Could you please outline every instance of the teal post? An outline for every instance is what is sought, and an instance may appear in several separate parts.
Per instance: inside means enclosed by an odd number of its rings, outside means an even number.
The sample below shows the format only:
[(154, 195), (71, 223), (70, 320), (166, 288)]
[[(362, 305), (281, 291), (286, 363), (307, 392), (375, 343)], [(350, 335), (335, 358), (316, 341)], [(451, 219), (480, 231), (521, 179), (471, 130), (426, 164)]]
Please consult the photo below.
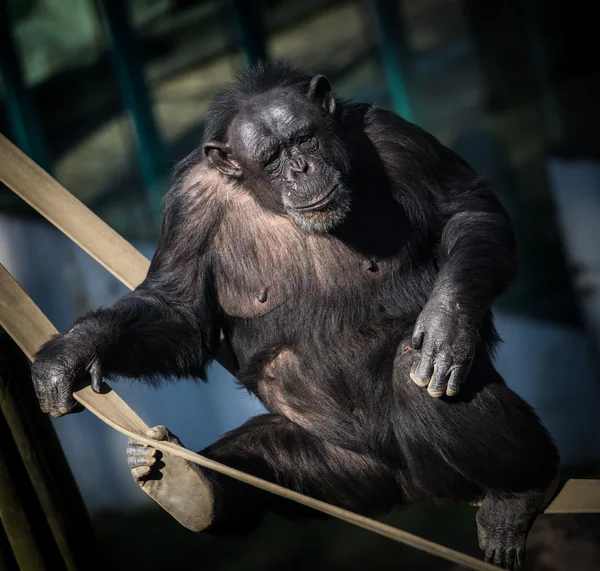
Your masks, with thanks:
[(263, 8), (261, 0), (231, 0), (231, 11), (238, 39), (245, 61), (247, 67), (253, 66), (260, 62), (267, 59), (267, 50), (265, 40), (266, 37), (262, 20)]
[(6, 109), (13, 142), (34, 161), (47, 171), (51, 170), (51, 161), (44, 140), (41, 127), (29, 91), (24, 82), (22, 71), (11, 28), (8, 10), (5, 2), (0, 1), (0, 76), (4, 88)]
[(535, 0), (525, 0), (524, 6), (528, 32), (529, 52), (531, 65), (535, 76), (539, 92), (542, 117), (547, 138), (550, 142), (558, 142), (562, 130), (561, 123), (560, 108), (555, 87), (551, 79), (545, 38), (542, 24), (543, 10), (543, 3)]
[(112, 58), (118, 84), (125, 107), (130, 114), (136, 141), (140, 165), (150, 204), (158, 221), (160, 219), (162, 199), (165, 191), (166, 177), (166, 161), (164, 148), (153, 112), (151, 102), (144, 75), (143, 63), (131, 24), (127, 1), (115, 0), (101, 0), (99, 4), (101, 8), (110, 38)]
[(374, 17), (374, 21), (378, 34), (380, 54), (385, 73), (393, 109), (404, 118), (409, 121), (414, 121), (414, 112), (410, 100), (410, 88), (412, 72), (410, 55), (407, 39), (400, 12), (398, 1), (384, 0), (372, 0), (372, 5)]

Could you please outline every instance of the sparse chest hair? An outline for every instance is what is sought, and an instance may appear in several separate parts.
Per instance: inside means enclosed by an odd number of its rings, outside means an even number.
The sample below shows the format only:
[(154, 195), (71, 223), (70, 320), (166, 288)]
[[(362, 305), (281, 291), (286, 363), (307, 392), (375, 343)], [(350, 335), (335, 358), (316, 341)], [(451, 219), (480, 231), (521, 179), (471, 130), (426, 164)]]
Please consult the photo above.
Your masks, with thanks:
[(283, 305), (290, 307), (301, 305), (303, 299), (321, 300), (330, 304), (363, 302), (371, 297), (387, 288), (398, 261), (393, 259), (376, 260), (360, 254), (333, 236), (326, 234), (310, 234), (301, 230), (288, 218), (265, 211), (249, 195), (240, 195), (230, 201), (216, 237), (216, 284), (219, 303), (227, 315), (247, 318), (258, 317)]

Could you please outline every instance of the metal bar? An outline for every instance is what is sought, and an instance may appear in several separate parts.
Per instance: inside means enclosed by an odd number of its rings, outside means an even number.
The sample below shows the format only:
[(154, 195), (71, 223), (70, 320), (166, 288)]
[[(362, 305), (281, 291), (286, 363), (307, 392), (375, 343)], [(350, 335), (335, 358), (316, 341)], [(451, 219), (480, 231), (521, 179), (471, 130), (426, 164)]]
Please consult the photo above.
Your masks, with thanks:
[(51, 169), (51, 161), (45, 145), (42, 130), (29, 91), (24, 82), (22, 71), (10, 24), (9, 14), (5, 2), (0, 1), (0, 77), (4, 87), (8, 121), (14, 142), (29, 156), (47, 171)]
[(98, 4), (110, 38), (112, 59), (118, 85), (124, 105), (130, 116), (137, 146), (139, 161), (149, 201), (156, 219), (160, 221), (162, 199), (165, 191), (167, 169), (165, 150), (155, 118), (143, 70), (144, 65), (130, 20), (128, 2), (119, 0), (99, 0)]
[(244, 56), (245, 62), (247, 67), (255, 66), (258, 62), (268, 60), (267, 49), (265, 39), (266, 36), (262, 21), (263, 6), (261, 0), (231, 0), (231, 11), (239, 43)]
[(559, 140), (562, 130), (560, 108), (557, 92), (550, 75), (550, 68), (547, 53), (547, 49), (542, 20), (544, 7), (542, 2), (534, 0), (526, 0), (523, 4), (528, 31), (529, 55), (531, 64), (537, 84), (540, 100), (541, 115), (546, 136), (549, 142), (555, 142)]
[(386, 0), (372, 0), (372, 10), (375, 24), (379, 38), (379, 50), (387, 81), (393, 109), (404, 118), (409, 121), (414, 121), (414, 110), (410, 100), (412, 73), (411, 55), (408, 46), (407, 38), (400, 12), (399, 3)]

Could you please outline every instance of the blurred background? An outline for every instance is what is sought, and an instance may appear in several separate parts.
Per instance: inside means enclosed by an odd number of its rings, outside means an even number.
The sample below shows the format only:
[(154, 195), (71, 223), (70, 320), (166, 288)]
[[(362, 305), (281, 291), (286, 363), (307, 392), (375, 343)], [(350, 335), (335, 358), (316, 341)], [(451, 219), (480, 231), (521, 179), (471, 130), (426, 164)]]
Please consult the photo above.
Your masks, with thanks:
[[(509, 384), (536, 408), (561, 450), (564, 476), (600, 477), (600, 139), (600, 71), (593, 4), (585, 0), (364, 0), (346, 1), (324, 0), (0, 0), (0, 130), (125, 238), (151, 257), (158, 235), (161, 200), (169, 185), (171, 168), (201, 141), (204, 114), (213, 95), (246, 66), (266, 58), (285, 58), (330, 78), (338, 97), (380, 103), (430, 131), (489, 179), (513, 217), (520, 249), (520, 278), (495, 309), (503, 342), (496, 363)], [(127, 470), (124, 438), (86, 412), (53, 422), (93, 523), (101, 567), (113, 569), (177, 569), (191, 566), (217, 570), (453, 569), (451, 565), (338, 522), (294, 524), (272, 517), (250, 537), (218, 539), (195, 535), (182, 528), (140, 491)], [(0, 186), (0, 260), (60, 330), (88, 309), (111, 303), (126, 291), (121, 284), (4, 187)], [(189, 448), (199, 450), (262, 409), (260, 403), (237, 388), (232, 377), (215, 363), (208, 384), (184, 382), (153, 390), (123, 381), (117, 389), (149, 425), (166, 424)], [(600, 569), (600, 517), (541, 516), (530, 537), (528, 570)], [(473, 508), (410, 507), (385, 516), (387, 522), (478, 556)]]

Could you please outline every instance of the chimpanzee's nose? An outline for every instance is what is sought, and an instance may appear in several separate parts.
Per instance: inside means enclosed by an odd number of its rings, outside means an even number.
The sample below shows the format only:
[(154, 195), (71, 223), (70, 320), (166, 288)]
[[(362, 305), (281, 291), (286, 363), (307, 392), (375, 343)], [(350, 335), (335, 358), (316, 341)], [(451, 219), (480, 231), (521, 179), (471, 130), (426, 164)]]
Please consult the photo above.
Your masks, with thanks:
[(308, 168), (308, 163), (301, 157), (292, 157), (290, 160), (290, 168), (294, 174), (302, 174), (307, 172)]

